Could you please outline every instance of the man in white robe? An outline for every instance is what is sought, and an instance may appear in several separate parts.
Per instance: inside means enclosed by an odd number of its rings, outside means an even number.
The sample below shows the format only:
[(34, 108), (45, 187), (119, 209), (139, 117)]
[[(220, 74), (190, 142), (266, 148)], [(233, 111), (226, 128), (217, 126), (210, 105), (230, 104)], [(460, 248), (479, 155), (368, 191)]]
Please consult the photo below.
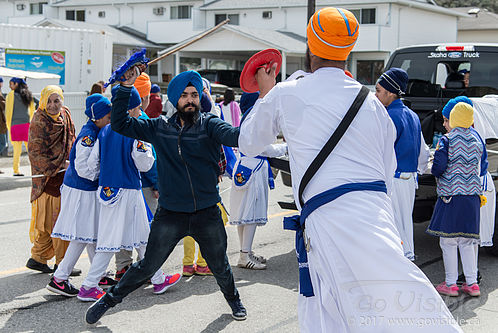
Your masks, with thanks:
[[(453, 317), (427, 277), (404, 256), (400, 238), (393, 221), (393, 213), (389, 195), (396, 166), (394, 147), (395, 130), (386, 110), (373, 94), (369, 94), (349, 128), (334, 150), (308, 184), (303, 194), (304, 203), (318, 194), (344, 184), (379, 181), (385, 183), (388, 192), (360, 191), (345, 194), (315, 210), (306, 220), (306, 236), (309, 240), (308, 264), (314, 296), (310, 297), (299, 296), (299, 319), (301, 332), (461, 332)], [(344, 73), (345, 61), (358, 36), (358, 22), (348, 10), (328, 7), (317, 11), (310, 20), (307, 33), (309, 50), (307, 54), (312, 74), (294, 81), (280, 83), (274, 87), (276, 65), (268, 72), (261, 68), (256, 75), (260, 90), (260, 97), (241, 127), (239, 146), (242, 153), (254, 157), (262, 152), (265, 146), (273, 142), (281, 129), (288, 145), (294, 196), (299, 209), (298, 186), (306, 170), (338, 125), (360, 90), (361, 85)]]

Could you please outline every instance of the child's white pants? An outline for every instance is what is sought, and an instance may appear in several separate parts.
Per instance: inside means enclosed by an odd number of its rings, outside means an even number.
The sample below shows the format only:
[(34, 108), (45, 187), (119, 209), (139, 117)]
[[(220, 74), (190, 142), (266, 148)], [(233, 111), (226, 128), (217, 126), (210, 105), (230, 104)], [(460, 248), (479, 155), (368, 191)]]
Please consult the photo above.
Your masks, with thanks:
[(467, 285), (470, 285), (477, 282), (477, 259), (475, 249), (476, 239), (459, 237), (450, 238), (442, 237), (440, 239), (440, 246), (442, 250), (445, 270), (445, 280), (448, 285), (456, 284), (458, 276), (458, 251), (460, 252), (460, 256), (463, 268), (463, 272), (465, 276)]

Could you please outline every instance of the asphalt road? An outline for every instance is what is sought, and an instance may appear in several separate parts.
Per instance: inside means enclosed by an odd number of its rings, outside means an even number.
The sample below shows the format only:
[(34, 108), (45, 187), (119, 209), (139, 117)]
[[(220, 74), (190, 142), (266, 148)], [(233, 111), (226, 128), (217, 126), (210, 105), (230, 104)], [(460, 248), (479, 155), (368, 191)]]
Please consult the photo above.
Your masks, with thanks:
[[(212, 277), (199, 277), (185, 278), (162, 295), (154, 295), (150, 285), (139, 289), (126, 298), (123, 303), (110, 310), (96, 326), (87, 325), (82, 317), (90, 304), (56, 295), (44, 289), (50, 276), (28, 270), (24, 266), (30, 255), (30, 246), (28, 234), (30, 214), (29, 187), (12, 186), (0, 191), (0, 297), (0, 332), (208, 332), (297, 332), (297, 266), (293, 247), (294, 233), (282, 229), (282, 216), (290, 213), (281, 211), (276, 202), (292, 200), (290, 188), (284, 187), (278, 176), (277, 189), (271, 191), (269, 209), (270, 221), (267, 226), (258, 228), (254, 245), (255, 252), (269, 258), (268, 269), (264, 271), (254, 271), (237, 268), (238, 248), (238, 238), (236, 228), (227, 226), (228, 241), (228, 254), (242, 300), (248, 311), (248, 319), (243, 322), (235, 322), (230, 315), (229, 308)], [(466, 332), (495, 332), (498, 325), (498, 279), (498, 258), (492, 257), (481, 251), (478, 265), (484, 277), (481, 286), (482, 297), (472, 298), (463, 295), (456, 298), (445, 298), (446, 303)], [(444, 270), (438, 240), (424, 233), (427, 223), (415, 225), (415, 244), (418, 257), (416, 263), (436, 286), (444, 278)], [(180, 272), (183, 253), (181, 242), (164, 265), (163, 270), (168, 273)], [(222, 197), (229, 208), (229, 183), (226, 179), (221, 186)], [(85, 253), (76, 266), (86, 274), (90, 266)], [(78, 288), (84, 277), (76, 277), (71, 281)], [(113, 262), (108, 269), (114, 270)]]

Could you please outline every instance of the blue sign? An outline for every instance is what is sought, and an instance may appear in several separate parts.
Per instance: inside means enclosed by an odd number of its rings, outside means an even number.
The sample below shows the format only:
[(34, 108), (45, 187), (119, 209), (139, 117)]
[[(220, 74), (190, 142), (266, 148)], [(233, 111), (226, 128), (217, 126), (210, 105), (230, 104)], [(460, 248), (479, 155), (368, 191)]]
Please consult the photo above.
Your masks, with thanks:
[(13, 69), (38, 72), (57, 74), (61, 76), (59, 84), (64, 86), (65, 82), (65, 51), (34, 50), (14, 49), (5, 49), (5, 67)]

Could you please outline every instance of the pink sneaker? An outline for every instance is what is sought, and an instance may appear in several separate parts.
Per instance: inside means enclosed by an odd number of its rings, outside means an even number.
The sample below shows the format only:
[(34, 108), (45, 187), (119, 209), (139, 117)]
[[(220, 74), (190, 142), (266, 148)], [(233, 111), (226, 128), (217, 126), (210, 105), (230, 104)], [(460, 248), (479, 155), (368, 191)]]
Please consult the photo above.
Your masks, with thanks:
[(161, 284), (153, 284), (153, 293), (156, 294), (161, 294), (165, 292), (168, 288), (178, 283), (181, 278), (181, 275), (177, 273), (178, 274), (170, 275), (165, 275), (165, 281)]
[(102, 289), (98, 287), (94, 287), (87, 290), (86, 288), (82, 286), (79, 291), (77, 298), (82, 301), (94, 302), (95, 301), (99, 300), (105, 293)]
[(441, 295), (452, 296), (458, 296), (459, 294), (459, 289), (457, 285), (455, 284), (452, 285), (448, 287), (445, 281), (444, 281), (436, 287), (436, 289)]
[(462, 291), (467, 294), (474, 297), (480, 296), (480, 288), (478, 284), (476, 283), (475, 283), (469, 286), (465, 282), (462, 287)]
[(184, 265), (182, 275), (186, 277), (189, 277), (194, 275), (195, 271), (194, 265)]
[(212, 276), (213, 274), (209, 268), (208, 266), (204, 266), (204, 267), (196, 265), (195, 268), (195, 273), (196, 275), (205, 276)]

